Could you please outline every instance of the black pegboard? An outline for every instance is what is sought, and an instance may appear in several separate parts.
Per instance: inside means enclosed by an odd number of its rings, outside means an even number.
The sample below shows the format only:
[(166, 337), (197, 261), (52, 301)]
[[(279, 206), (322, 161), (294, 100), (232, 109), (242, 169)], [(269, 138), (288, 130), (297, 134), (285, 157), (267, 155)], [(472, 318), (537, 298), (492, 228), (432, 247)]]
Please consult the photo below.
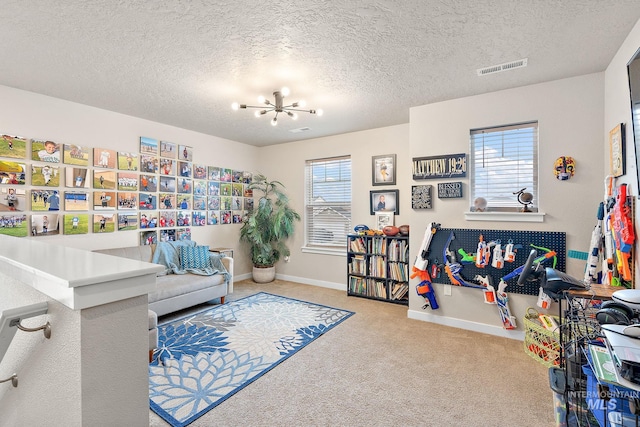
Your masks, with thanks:
[[(454, 253), (458, 262), (463, 266), (460, 274), (468, 282), (473, 283), (476, 275), (491, 276), (493, 285), (497, 290), (500, 279), (506, 276), (525, 263), (531, 249), (531, 245), (548, 248), (556, 252), (556, 259), (555, 268), (561, 271), (566, 271), (566, 233), (560, 232), (467, 229), (438, 228), (432, 239), (429, 251), (429, 272), (434, 264), (440, 265), (440, 277), (432, 280), (433, 282), (451, 284), (443, 266), (444, 264), (443, 251), (452, 231), (454, 236), (449, 246), (450, 251)], [(461, 248), (467, 253), (476, 253), (481, 234), (487, 243), (500, 241), (503, 250), (509, 241), (520, 246), (515, 253), (515, 262), (505, 262), (502, 269), (493, 268), (490, 264), (482, 268), (478, 267), (473, 263), (460, 263), (462, 257), (457, 251)], [(506, 292), (533, 295), (538, 295), (539, 286), (533, 282), (520, 286), (516, 284), (517, 276), (507, 281)], [(553, 267), (553, 259), (548, 259), (543, 264), (544, 266)], [(542, 255), (544, 251), (538, 249), (538, 256)]]

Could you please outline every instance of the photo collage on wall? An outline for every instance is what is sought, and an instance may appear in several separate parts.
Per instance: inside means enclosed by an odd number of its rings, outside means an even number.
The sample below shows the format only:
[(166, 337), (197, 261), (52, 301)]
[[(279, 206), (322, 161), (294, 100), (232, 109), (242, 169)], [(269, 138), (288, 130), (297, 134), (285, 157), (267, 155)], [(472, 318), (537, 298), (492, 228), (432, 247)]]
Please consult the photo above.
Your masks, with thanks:
[(246, 211), (253, 209), (253, 194), (248, 187), (252, 179), (252, 173), (194, 162), (193, 147), (141, 136), (138, 151), (122, 152), (107, 148), (82, 146), (5, 134), (0, 136), (0, 233), (20, 237), (30, 236), (37, 237), (59, 234), (68, 235), (94, 233), (99, 234), (123, 231), (138, 231), (140, 245), (152, 244), (160, 241), (187, 240), (191, 239), (191, 227), (224, 224), (241, 224)]

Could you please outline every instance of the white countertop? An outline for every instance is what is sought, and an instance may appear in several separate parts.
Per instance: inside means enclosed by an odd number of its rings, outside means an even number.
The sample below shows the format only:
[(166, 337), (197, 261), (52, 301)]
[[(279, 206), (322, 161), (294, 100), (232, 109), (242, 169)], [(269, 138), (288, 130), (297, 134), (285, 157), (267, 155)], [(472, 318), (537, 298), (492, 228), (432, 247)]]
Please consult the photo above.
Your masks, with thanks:
[(73, 309), (80, 309), (141, 295), (155, 290), (155, 281), (156, 273), (164, 270), (163, 266), (76, 249), (47, 243), (37, 239), (17, 238), (0, 234), (0, 271), (5, 274), (33, 287)]

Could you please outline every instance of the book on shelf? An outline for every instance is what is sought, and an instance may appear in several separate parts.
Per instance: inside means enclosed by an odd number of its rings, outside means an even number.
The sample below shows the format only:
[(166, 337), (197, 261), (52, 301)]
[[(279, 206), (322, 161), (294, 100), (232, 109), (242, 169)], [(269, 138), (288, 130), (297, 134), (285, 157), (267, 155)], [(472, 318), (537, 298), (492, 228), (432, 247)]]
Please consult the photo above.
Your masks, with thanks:
[(603, 381), (609, 383), (618, 384), (615, 369), (611, 355), (608, 348), (592, 344), (588, 346), (594, 373), (599, 381)]

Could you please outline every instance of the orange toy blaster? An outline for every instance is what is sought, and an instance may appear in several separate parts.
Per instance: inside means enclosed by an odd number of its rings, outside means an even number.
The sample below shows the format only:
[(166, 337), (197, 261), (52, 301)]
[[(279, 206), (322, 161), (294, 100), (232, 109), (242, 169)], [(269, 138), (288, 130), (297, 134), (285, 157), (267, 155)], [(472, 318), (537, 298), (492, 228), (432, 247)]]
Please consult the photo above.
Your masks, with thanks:
[(632, 276), (629, 265), (629, 261), (631, 249), (635, 240), (635, 235), (631, 218), (631, 208), (627, 196), (627, 184), (621, 184), (616, 191), (616, 201), (614, 206), (613, 229), (613, 234), (615, 245), (617, 271), (624, 280), (628, 281), (632, 280)]

